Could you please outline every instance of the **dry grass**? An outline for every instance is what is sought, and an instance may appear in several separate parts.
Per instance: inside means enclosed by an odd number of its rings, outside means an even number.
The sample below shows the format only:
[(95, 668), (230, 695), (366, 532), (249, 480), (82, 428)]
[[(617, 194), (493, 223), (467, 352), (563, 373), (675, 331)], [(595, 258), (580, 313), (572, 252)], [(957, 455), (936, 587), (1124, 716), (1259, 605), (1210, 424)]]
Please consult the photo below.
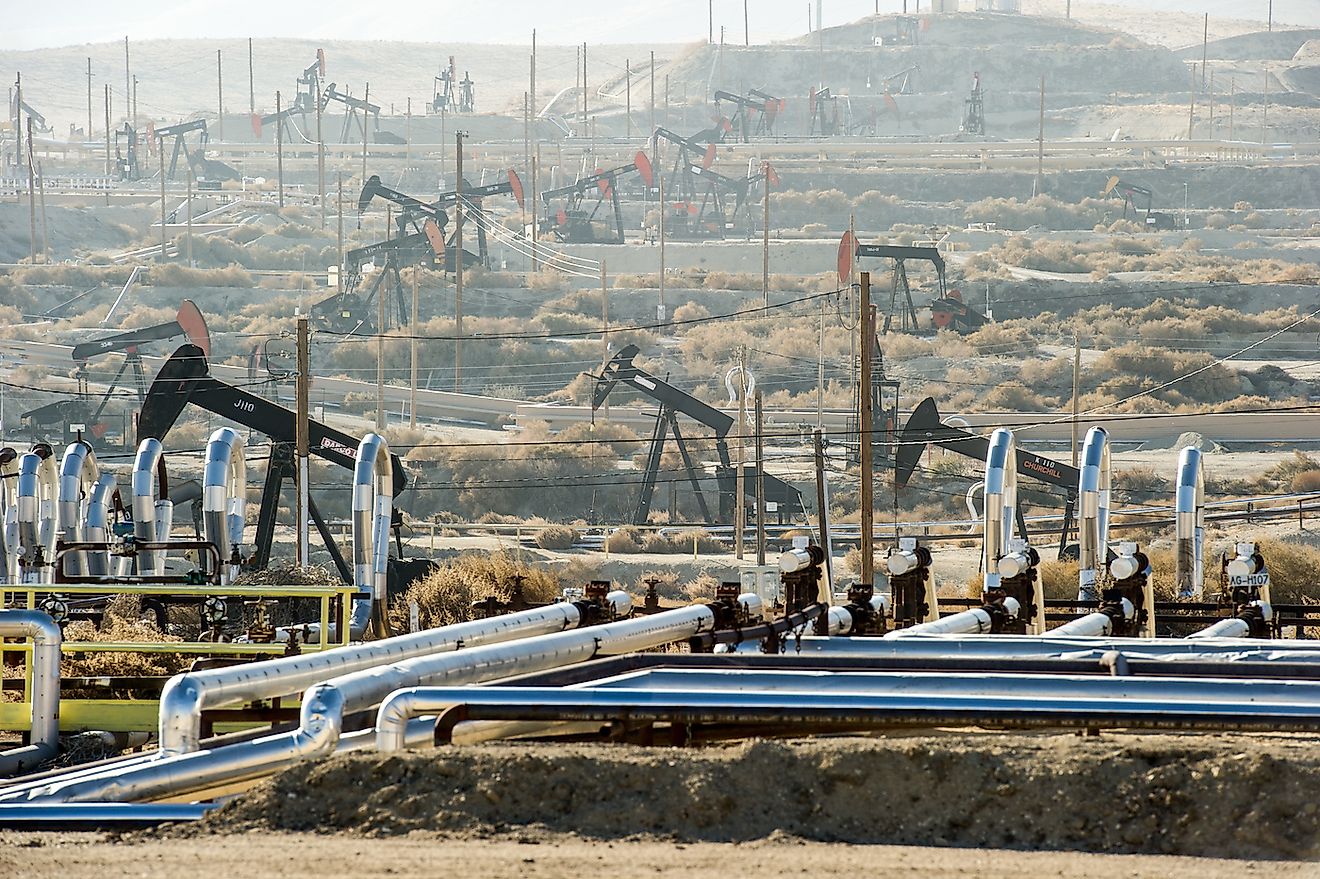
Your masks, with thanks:
[(391, 625), (398, 631), (408, 631), (411, 605), (416, 602), (421, 629), (428, 629), (472, 619), (472, 603), (491, 597), (505, 602), (512, 596), (515, 576), (524, 577), (522, 588), (525, 599), (530, 602), (552, 602), (559, 593), (559, 578), (546, 570), (520, 563), (510, 553), (466, 553), (448, 562), (425, 578), (413, 584), (390, 608)]

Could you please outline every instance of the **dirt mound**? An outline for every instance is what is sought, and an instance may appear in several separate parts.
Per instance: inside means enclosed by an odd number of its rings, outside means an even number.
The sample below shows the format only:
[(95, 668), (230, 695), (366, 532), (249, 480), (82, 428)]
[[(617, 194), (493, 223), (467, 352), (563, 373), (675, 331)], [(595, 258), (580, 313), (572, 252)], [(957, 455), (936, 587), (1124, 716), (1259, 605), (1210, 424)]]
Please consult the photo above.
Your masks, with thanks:
[[(1283, 61), (1292, 59), (1302, 46), (1309, 41), (1320, 38), (1320, 29), (1295, 29), (1287, 30), (1264, 31), (1239, 35), (1211, 41), (1203, 48), (1210, 59), (1221, 61), (1274, 60)], [(1199, 43), (1178, 51), (1179, 56), (1185, 59), (1198, 61), (1202, 58), (1203, 46)]]
[(187, 833), (292, 830), (395, 835), (423, 829), (468, 837), (533, 831), (612, 839), (642, 835), (694, 841), (746, 841), (784, 833), (822, 841), (1175, 854), (1224, 857), (1309, 858), (1320, 855), (1320, 813), (1312, 794), (1320, 780), (1320, 743), (1313, 739), (1235, 736), (1033, 736), (988, 734), (886, 739), (857, 738), (792, 742), (761, 741), (698, 750), (644, 749), (621, 746), (490, 745), (405, 755), (361, 754), (295, 767), (219, 810)]

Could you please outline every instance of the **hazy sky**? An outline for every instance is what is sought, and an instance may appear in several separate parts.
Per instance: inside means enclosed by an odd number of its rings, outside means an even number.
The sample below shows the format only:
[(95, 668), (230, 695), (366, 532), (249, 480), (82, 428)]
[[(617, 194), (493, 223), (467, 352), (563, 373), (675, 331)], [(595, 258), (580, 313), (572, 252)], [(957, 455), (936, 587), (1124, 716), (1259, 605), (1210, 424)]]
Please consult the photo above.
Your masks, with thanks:
[[(526, 42), (533, 26), (545, 43), (612, 42), (649, 43), (703, 40), (707, 32), (707, 0), (395, 0), (391, 2), (328, 0), (290, 3), (250, 0), (66, 0), (62, 2), (28, 3), (22, 15), (9, 15), (0, 31), (0, 49), (27, 49), (116, 40), (127, 34), (136, 39), (173, 38), (302, 37), (313, 39), (367, 39), (463, 42)], [(749, 0), (753, 42), (799, 35), (805, 31), (810, 0)], [(1264, 19), (1267, 0), (1105, 0), (1115, 4), (1172, 9)], [(876, 0), (823, 0), (825, 26), (844, 23), (876, 11)], [(1276, 20), (1320, 25), (1320, 0), (1273, 0)], [(743, 0), (713, 0), (717, 30), (725, 24), (730, 41), (742, 41)], [(903, 0), (879, 0), (883, 12), (900, 12)], [(17, 2), (0, 0), (0, 8)], [(1073, 0), (1076, 8), (1087, 0)]]

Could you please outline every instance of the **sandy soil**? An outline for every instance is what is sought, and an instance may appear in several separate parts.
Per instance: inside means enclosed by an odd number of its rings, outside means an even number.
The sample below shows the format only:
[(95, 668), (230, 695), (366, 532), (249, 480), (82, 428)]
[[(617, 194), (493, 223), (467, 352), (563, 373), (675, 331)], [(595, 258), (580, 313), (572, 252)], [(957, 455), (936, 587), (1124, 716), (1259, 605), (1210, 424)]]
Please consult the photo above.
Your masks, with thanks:
[(1239, 879), (1244, 875), (1259, 877), (1315, 877), (1316, 864), (1167, 857), (809, 843), (787, 837), (746, 844), (683, 844), (649, 841), (600, 842), (567, 837), (550, 840), (456, 840), (428, 835), (392, 839), (265, 833), (234, 836), (122, 843), (97, 834), (0, 834), (0, 872), (10, 877), (143, 877), (169, 879), (203, 870), (222, 875), (252, 875), (251, 871), (294, 879), (305, 876), (366, 878), (405, 875), (432, 875), (442, 862), (445, 875), (547, 879), (576, 879), (586, 874), (621, 878), (681, 876), (685, 879), (712, 879), (761, 871), (829, 877), (901, 875), (915, 879), (938, 877), (1102, 879), (1124, 876), (1160, 876), (1166, 879)]

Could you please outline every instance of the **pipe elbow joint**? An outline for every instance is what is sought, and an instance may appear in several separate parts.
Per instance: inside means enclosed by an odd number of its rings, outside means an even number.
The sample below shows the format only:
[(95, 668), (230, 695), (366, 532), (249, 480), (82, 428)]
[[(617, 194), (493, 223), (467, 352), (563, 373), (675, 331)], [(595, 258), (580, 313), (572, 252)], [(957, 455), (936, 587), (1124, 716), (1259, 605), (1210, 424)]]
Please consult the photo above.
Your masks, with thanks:
[(200, 713), (203, 707), (203, 689), (197, 678), (185, 673), (169, 678), (161, 692), (159, 707), (159, 748), (162, 754), (180, 754), (198, 750), (200, 746)]
[(313, 688), (305, 694), (300, 713), (300, 727), (294, 734), (297, 749), (303, 758), (315, 758), (328, 755), (334, 751), (342, 730), (345, 701), (342, 693), (337, 687), (320, 685)]

